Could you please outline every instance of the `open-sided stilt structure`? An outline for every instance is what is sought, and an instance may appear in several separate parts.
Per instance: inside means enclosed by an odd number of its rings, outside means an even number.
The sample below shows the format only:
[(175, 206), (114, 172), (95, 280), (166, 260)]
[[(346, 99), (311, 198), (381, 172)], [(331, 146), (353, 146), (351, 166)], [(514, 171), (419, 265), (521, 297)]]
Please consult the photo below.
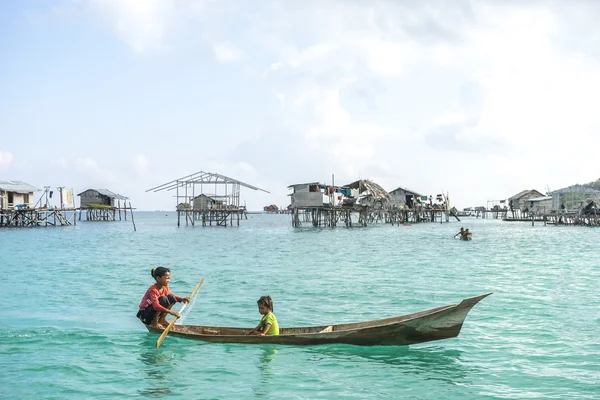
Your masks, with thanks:
[(240, 190), (242, 186), (250, 189), (270, 193), (265, 190), (217, 173), (201, 171), (146, 190), (155, 192), (164, 191), (174, 191), (177, 203), (177, 225), (181, 227), (181, 218), (185, 220), (185, 225), (195, 225), (198, 221), (203, 226), (232, 226), (234, 219), (239, 226), (240, 219), (247, 218), (247, 210), (240, 205)]

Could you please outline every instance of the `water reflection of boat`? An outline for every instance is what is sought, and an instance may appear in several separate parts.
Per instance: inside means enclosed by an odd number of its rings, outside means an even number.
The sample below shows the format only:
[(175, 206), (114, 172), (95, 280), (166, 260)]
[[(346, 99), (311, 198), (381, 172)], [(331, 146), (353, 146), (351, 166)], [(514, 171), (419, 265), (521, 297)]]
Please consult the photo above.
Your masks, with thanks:
[(172, 379), (168, 368), (164, 367), (171, 364), (172, 360), (170, 356), (166, 354), (153, 351), (147, 351), (140, 354), (140, 359), (144, 365), (142, 366), (141, 371), (145, 372), (146, 376), (140, 376), (143, 382), (145, 387), (138, 390), (139, 394), (144, 398), (154, 397), (161, 398), (173, 393), (173, 387), (170, 383)]
[[(465, 299), (459, 304), (444, 306), (406, 315), (377, 320), (353, 323), (307, 327), (280, 328), (280, 335), (274, 336), (248, 336), (244, 335), (252, 329), (246, 328), (182, 325), (173, 325), (168, 335), (217, 343), (266, 344), (304, 345), (315, 345), (339, 343), (366, 346), (380, 345), (389, 346), (414, 344), (455, 337), (459, 334), (468, 312), (481, 300), (492, 293), (486, 294)], [(155, 333), (162, 333), (161, 329), (147, 326), (149, 331)]]

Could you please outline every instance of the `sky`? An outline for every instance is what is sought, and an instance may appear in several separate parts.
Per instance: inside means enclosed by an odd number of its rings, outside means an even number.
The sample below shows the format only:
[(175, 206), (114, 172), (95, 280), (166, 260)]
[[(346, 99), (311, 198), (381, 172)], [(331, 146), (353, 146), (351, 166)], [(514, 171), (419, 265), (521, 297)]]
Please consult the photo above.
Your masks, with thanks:
[(139, 210), (173, 210), (177, 204), (172, 192), (146, 192), (151, 188), (198, 171), (216, 172), (270, 192), (241, 188), (241, 202), (254, 211), (270, 204), (288, 206), (289, 185), (316, 181), (340, 185), (369, 178), (389, 191), (402, 187), (427, 195), (446, 192), (456, 208), (486, 205), (489, 200), (505, 199), (527, 188), (544, 192), (600, 179), (597, 151), (600, 95), (600, 1), (521, 1), (272, 0), (22, 0), (0, 2), (0, 180), (21, 180), (40, 188), (44, 186), (73, 188), (75, 194), (94, 187), (124, 194)]

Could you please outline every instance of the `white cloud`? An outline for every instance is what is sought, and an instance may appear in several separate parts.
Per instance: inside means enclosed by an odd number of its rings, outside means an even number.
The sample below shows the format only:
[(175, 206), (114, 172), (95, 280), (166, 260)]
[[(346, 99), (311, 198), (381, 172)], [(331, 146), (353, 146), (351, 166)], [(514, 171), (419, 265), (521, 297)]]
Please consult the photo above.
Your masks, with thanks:
[(76, 160), (76, 164), (79, 170), (85, 171), (94, 170), (98, 169), (98, 164), (96, 161), (89, 157), (84, 157), (86, 158), (79, 158)]
[(142, 53), (162, 47), (173, 19), (175, 18), (177, 2), (172, 0), (90, 0), (90, 4), (113, 26), (115, 33), (137, 53)]
[(216, 58), (219, 62), (226, 63), (240, 60), (242, 58), (242, 54), (240, 50), (235, 47), (232, 43), (226, 42), (219, 43), (215, 43), (213, 46), (213, 50)]
[(277, 71), (283, 64), (280, 62), (274, 62), (263, 72), (262, 77), (262, 78), (266, 78), (268, 74), (272, 71)]
[(77, 158), (75, 163), (77, 170), (81, 176), (80, 180), (85, 182), (89, 185), (103, 185), (108, 186), (119, 181), (116, 179), (117, 173), (112, 169), (106, 169), (101, 167), (95, 160), (90, 157), (85, 157), (83, 158)]
[[(442, 181), (434, 160), (444, 159), (451, 165), (461, 165), (467, 151), (472, 157), (471, 162), (483, 164), (474, 175), (481, 182), (497, 179), (486, 191), (506, 176), (517, 177), (512, 182), (528, 188), (558, 177), (555, 160), (572, 158), (564, 150), (579, 140), (589, 140), (600, 125), (600, 116), (592, 110), (598, 99), (600, 68), (596, 60), (582, 54), (567, 54), (557, 48), (554, 41), (559, 33), (561, 10), (540, 8), (536, 5), (497, 5), (491, 2), (474, 4), (467, 13), (472, 17), (451, 19), (443, 8), (432, 6), (433, 14), (421, 9), (407, 15), (405, 5), (392, 6), (390, 2), (375, 2), (375, 7), (354, 5), (345, 9), (307, 11), (299, 17), (291, 12), (284, 15), (287, 21), (277, 21), (299, 36), (310, 35), (306, 21), (313, 19), (332, 20), (331, 24), (310, 36), (306, 46), (298, 47), (293, 41), (280, 46), (264, 77), (278, 97), (288, 99), (282, 117), (302, 131), (312, 150), (325, 149), (354, 165), (347, 170), (372, 169), (385, 179), (386, 171), (396, 171), (396, 185), (407, 179), (415, 179), (408, 184), (417, 189), (426, 181)], [(459, 89), (470, 84), (477, 92), (470, 102), (452, 101), (446, 87), (441, 87), (423, 102), (408, 105), (420, 118), (411, 116), (412, 127), (402, 120), (403, 109), (399, 109), (397, 118), (373, 112), (374, 118), (363, 118), (344, 101), (352, 85), (373, 79), (388, 87), (406, 87), (413, 92), (406, 97), (422, 98), (419, 92), (442, 74)], [(481, 187), (467, 187), (459, 180), (454, 183), (464, 195), (461, 200), (466, 201), (482, 191)], [(570, 174), (572, 181), (598, 178), (588, 174), (586, 178), (569, 166), (559, 175)], [(414, 164), (419, 160), (426, 160), (412, 176), (403, 164)], [(572, 159), (571, 165), (593, 167), (588, 161)], [(388, 101), (399, 101), (402, 97), (392, 93), (385, 96)], [(402, 157), (393, 162), (394, 149), (402, 149)], [(593, 159), (591, 146), (579, 151)], [(345, 30), (340, 28), (335, 23), (340, 19), (347, 22)], [(322, 168), (332, 167), (329, 163), (321, 161)], [(315, 157), (323, 157), (323, 152), (315, 152)]]
[(400, 75), (406, 71), (419, 57), (420, 50), (417, 44), (409, 40), (398, 43), (384, 40), (377, 38), (378, 39), (365, 40), (360, 44), (361, 50), (364, 52), (366, 63), (370, 71), (381, 77), (392, 77)]
[(251, 164), (244, 162), (238, 162), (237, 164), (238, 168), (244, 171), (249, 174), (256, 174), (257, 171), (256, 170)]
[[(290, 179), (309, 180), (336, 172), (341, 180), (368, 176), (392, 187), (403, 186), (425, 191), (454, 186), (454, 198), (468, 205), (478, 197), (496, 197), (495, 191), (515, 192), (540, 185), (561, 186), (553, 183), (597, 180), (592, 142), (600, 125), (600, 115), (594, 110), (600, 95), (600, 59), (595, 32), (600, 10), (594, 3), (579, 2), (566, 9), (558, 2), (402, 2), (387, 0), (352, 2), (339, 0), (294, 2), (269, 1), (260, 3), (175, 0), (91, 0), (94, 7), (112, 26), (119, 37), (139, 53), (169, 45), (174, 29), (188, 29), (189, 37), (202, 38), (204, 48), (222, 63), (237, 62), (239, 76), (233, 67), (226, 72), (247, 86), (219, 94), (235, 97), (241, 89), (272, 92), (273, 105), (264, 105), (269, 122), (260, 127), (262, 134), (248, 140), (242, 132), (231, 141), (231, 148), (252, 148), (257, 154), (246, 157), (232, 150), (230, 160), (208, 161), (202, 168), (240, 178), (272, 174), (271, 181), (285, 187)], [(468, 160), (468, 179), (478, 183), (466, 186), (464, 174), (439, 174), (451, 166), (461, 166)], [(93, 160), (81, 159), (77, 167), (102, 174)], [(148, 168), (146, 158), (136, 158), (134, 166), (139, 175)], [(199, 42), (193, 41), (185, 51), (197, 55)], [(264, 143), (274, 143), (283, 155), (266, 153), (273, 147)], [(0, 152), (0, 168), (8, 166)], [(184, 25), (187, 19), (198, 23)]]
[(68, 168), (68, 160), (64, 158), (55, 158), (51, 160), (50, 164), (63, 170)]
[(147, 174), (148, 166), (148, 161), (147, 159), (144, 155), (138, 154), (134, 156), (133, 164), (133, 168), (135, 172), (136, 172), (138, 176), (144, 176)]
[(13, 154), (9, 152), (4, 150), (0, 150), (0, 171), (6, 171), (8, 170), (10, 165), (13, 158)]

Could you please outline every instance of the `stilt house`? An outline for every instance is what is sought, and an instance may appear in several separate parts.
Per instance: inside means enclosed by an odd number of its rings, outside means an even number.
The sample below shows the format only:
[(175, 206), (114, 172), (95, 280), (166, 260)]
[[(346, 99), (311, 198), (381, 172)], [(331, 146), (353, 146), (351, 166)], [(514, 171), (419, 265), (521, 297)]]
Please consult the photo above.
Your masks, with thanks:
[(375, 208), (376, 209), (386, 209), (391, 199), (390, 194), (379, 185), (371, 180), (362, 179), (343, 186), (342, 189), (352, 189), (358, 191), (356, 203), (358, 205)]
[(406, 204), (410, 208), (412, 208), (415, 200), (417, 197), (421, 197), (421, 194), (411, 190), (404, 188), (399, 187), (388, 193), (390, 196), (390, 201), (392, 208), (403, 208)]
[(531, 213), (538, 214), (544, 214), (550, 212), (552, 209), (552, 196), (543, 196), (539, 197), (531, 198), (527, 200), (528, 204), (528, 208)]
[[(77, 195), (80, 197), (80, 209), (96, 208), (100, 206), (115, 208), (120, 208), (120, 201), (123, 200), (123, 201), (128, 200), (128, 197), (123, 196), (119, 194), (112, 192), (106, 189), (89, 189)], [(125, 206), (125, 203), (122, 205)]]
[(288, 186), (288, 189), (292, 189), (291, 198), (291, 208), (306, 208), (321, 207), (330, 205), (333, 197), (333, 204), (338, 205), (342, 201), (340, 187), (326, 185), (318, 182), (314, 182), (310, 183), (296, 184)]
[(523, 212), (529, 211), (529, 200), (534, 198), (545, 197), (544, 194), (536, 190), (524, 190), (509, 198), (508, 201), (509, 206), (508, 206), (510, 210), (520, 210)]
[(34, 208), (34, 192), (41, 190), (22, 181), (0, 181), (0, 210), (8, 210), (26, 208)]
[(223, 208), (223, 201), (218, 200), (212, 197), (210, 197), (204, 194), (199, 195), (193, 198), (193, 210), (208, 210), (218, 208)]

